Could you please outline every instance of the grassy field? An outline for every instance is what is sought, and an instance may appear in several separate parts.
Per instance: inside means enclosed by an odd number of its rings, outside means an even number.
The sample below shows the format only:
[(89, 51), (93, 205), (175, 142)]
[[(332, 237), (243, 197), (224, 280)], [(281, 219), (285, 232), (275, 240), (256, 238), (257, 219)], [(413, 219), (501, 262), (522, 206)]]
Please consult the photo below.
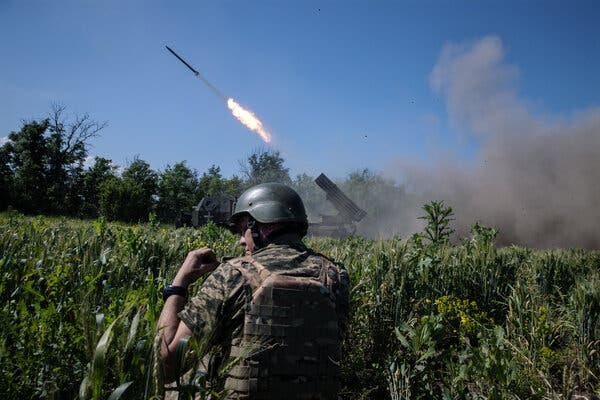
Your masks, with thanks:
[[(496, 248), (493, 243), (494, 231), (475, 225), (471, 236), (452, 246), (425, 231), (410, 238), (384, 240), (308, 238), (309, 246), (346, 264), (352, 280), (352, 322), (344, 343), (343, 379), (345, 399), (569, 399), (576, 395), (591, 397), (600, 393), (600, 252), (572, 250), (538, 251), (520, 247)], [(171, 278), (188, 251), (201, 246), (211, 246), (219, 256), (241, 254), (232, 235), (211, 225), (199, 230), (169, 228), (154, 222), (137, 225), (112, 224), (102, 220), (90, 221), (29, 217), (10, 213), (0, 215), (0, 392), (7, 398), (103, 399), (132, 398), (138, 399), (161, 398), (166, 394), (157, 365), (155, 348), (156, 324), (162, 305), (160, 290)], [(194, 390), (198, 398), (206, 398), (210, 390), (202, 374), (193, 374), (179, 385), (181, 399)], [(181, 348), (188, 366), (202, 358), (205, 348), (191, 342)]]

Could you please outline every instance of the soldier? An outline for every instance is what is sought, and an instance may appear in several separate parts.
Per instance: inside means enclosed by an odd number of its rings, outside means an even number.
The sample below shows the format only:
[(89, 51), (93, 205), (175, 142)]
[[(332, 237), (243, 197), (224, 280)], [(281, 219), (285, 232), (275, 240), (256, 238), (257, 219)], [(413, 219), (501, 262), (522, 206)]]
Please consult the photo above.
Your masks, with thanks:
[[(246, 249), (245, 257), (224, 260), (219, 264), (214, 253), (207, 248), (190, 251), (171, 284), (165, 288), (163, 295), (165, 301), (158, 325), (162, 337), (161, 352), (164, 374), (168, 382), (176, 378), (175, 351), (180, 340), (187, 335), (210, 341), (222, 350), (224, 365), (234, 365), (227, 371), (223, 386), (229, 399), (337, 399), (339, 388), (340, 337), (345, 330), (349, 306), (349, 281), (347, 272), (342, 266), (306, 247), (301, 240), (307, 233), (308, 222), (303, 202), (296, 192), (283, 184), (265, 183), (253, 187), (244, 192), (237, 201), (231, 220), (241, 237), (238, 243)], [(210, 274), (199, 289), (198, 294), (188, 301), (187, 287), (205, 274)]]

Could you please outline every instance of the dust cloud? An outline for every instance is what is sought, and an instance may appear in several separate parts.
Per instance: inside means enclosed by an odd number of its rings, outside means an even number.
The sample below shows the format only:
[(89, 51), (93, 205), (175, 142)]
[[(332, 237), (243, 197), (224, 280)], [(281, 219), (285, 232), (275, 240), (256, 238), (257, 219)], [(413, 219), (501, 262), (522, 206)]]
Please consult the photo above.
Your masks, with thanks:
[[(599, 224), (600, 220), (600, 108), (587, 109), (567, 116), (545, 115), (533, 110), (529, 104), (519, 98), (517, 89), (518, 69), (504, 61), (504, 49), (499, 37), (491, 36), (469, 44), (446, 44), (430, 76), (431, 88), (445, 99), (449, 121), (455, 129), (475, 139), (480, 146), (474, 161), (458, 161), (458, 157), (437, 158), (426, 165), (397, 160), (390, 161), (385, 175), (402, 182), (417, 193), (421, 200), (443, 200), (456, 211), (454, 226), (458, 237), (465, 237), (474, 223), (479, 222), (499, 230), (498, 243), (503, 245), (516, 244), (541, 248), (568, 247), (600, 248)], [(396, 224), (414, 224), (414, 220), (396, 220)], [(563, 77), (558, 84), (568, 84), (568, 77)]]

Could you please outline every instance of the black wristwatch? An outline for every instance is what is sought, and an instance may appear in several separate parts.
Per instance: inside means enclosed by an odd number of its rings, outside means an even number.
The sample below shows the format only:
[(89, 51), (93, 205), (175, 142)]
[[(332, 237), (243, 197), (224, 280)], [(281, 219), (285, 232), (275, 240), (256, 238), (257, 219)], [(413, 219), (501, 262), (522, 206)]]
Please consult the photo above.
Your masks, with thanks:
[(163, 300), (166, 300), (169, 296), (174, 295), (178, 295), (184, 297), (186, 300), (188, 297), (188, 292), (186, 288), (181, 286), (179, 286), (167, 285), (163, 290)]

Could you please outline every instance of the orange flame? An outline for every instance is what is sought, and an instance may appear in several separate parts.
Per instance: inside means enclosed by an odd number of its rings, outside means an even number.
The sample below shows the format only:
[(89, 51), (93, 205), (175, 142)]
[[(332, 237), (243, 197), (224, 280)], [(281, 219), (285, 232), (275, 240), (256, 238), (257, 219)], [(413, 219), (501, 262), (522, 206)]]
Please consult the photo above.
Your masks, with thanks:
[(235, 117), (243, 124), (248, 128), (253, 131), (257, 132), (264, 142), (268, 143), (271, 141), (271, 137), (270, 133), (265, 130), (261, 121), (250, 111), (245, 109), (230, 97), (227, 101), (227, 105), (230, 110)]

